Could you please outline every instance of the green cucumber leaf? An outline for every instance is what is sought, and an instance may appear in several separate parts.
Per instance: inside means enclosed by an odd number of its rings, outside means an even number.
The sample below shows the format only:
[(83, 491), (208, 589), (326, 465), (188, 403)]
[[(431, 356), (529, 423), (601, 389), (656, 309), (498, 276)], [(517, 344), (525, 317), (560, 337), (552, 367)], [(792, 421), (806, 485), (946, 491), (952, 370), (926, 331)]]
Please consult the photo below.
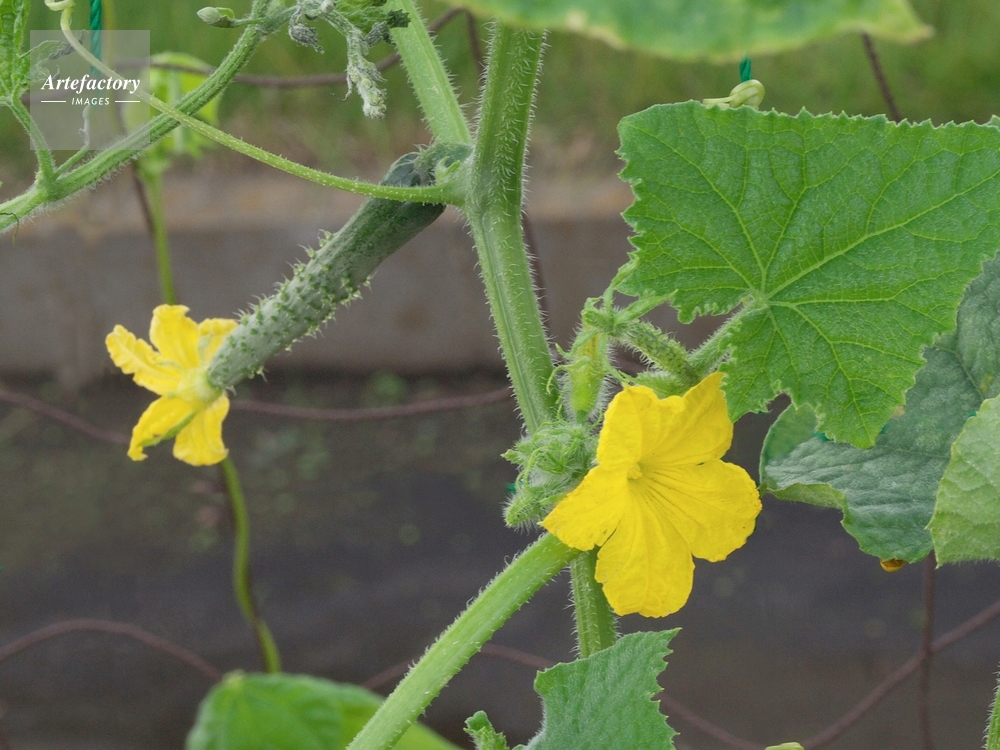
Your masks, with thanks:
[[(336, 683), (303, 675), (275, 674), (247, 674), (236, 672), (229, 675), (210, 692), (200, 707), (195, 725), (187, 739), (186, 750), (258, 750), (265, 747), (271, 750), (343, 750), (382, 704), (382, 698), (357, 686)], [(413, 725), (399, 741), (395, 750), (458, 750), (455, 746), (421, 725)]]
[[(872, 449), (861, 450), (849, 445), (830, 442), (815, 432), (815, 417), (808, 408), (786, 410), (770, 429), (761, 454), (762, 489), (780, 498), (842, 508), (845, 529), (857, 539), (862, 550), (883, 559), (920, 560), (934, 547), (940, 560), (950, 556), (955, 548), (967, 543), (968, 515), (961, 508), (983, 502), (944, 488), (957, 486), (947, 478), (954, 473), (959, 486), (967, 480), (969, 468), (958, 456), (960, 443), (981, 451), (984, 437), (969, 437), (975, 422), (988, 423), (989, 419), (969, 419), (996, 390), (1000, 382), (995, 376), (1000, 367), (1000, 258), (987, 263), (981, 276), (970, 285), (958, 311), (956, 332), (946, 335), (925, 351), (927, 365), (918, 373), (914, 387), (907, 393), (905, 409), (887, 423)], [(943, 549), (931, 519), (933, 513), (951, 547)], [(993, 525), (995, 548), (1000, 553), (1000, 519)], [(1000, 496), (994, 488), (994, 507), (1000, 511)]]
[(780, 391), (788, 392), (796, 406), (810, 406), (819, 417), (819, 429), (833, 439), (869, 448), (904, 397), (924, 363), (921, 351), (939, 335), (952, 329), (964, 289), (1000, 247), (1000, 129), (986, 125), (893, 124), (882, 117), (815, 116), (714, 109), (691, 103), (657, 106), (623, 119), (619, 127), (626, 167), (621, 176), (631, 183), (637, 200), (624, 215), (636, 231), (631, 261), (620, 272), (619, 290), (637, 297), (669, 296), (684, 323), (703, 313), (723, 314), (743, 304), (740, 314), (728, 325), (724, 386), (732, 418), (761, 409)]
[(951, 458), (939, 487), (935, 509), (929, 526), (938, 561), (942, 563), (967, 560), (1000, 559), (1000, 404), (996, 397), (985, 401), (979, 413), (968, 421), (952, 448)]
[(931, 30), (920, 22), (907, 0), (770, 0), (763, 2), (750, 0), (453, 0), (452, 4), (464, 6), (479, 14), (496, 17), (508, 24), (538, 29), (569, 31), (597, 38), (615, 47), (631, 49), (682, 60), (706, 59), (718, 62), (737, 59), (744, 55), (770, 53), (796, 48), (819, 39), (847, 32), (859, 32), (899, 42), (914, 42), (930, 36)]
[(534, 687), (542, 697), (544, 705), (544, 728), (527, 746), (527, 750), (607, 750), (611, 748), (628, 748), (632, 750), (674, 750), (673, 736), (677, 733), (668, 726), (658, 704), (650, 698), (660, 691), (656, 678), (665, 669), (664, 657), (672, 652), (667, 646), (678, 630), (636, 633), (622, 637), (611, 647), (587, 658), (555, 666), (538, 674)]

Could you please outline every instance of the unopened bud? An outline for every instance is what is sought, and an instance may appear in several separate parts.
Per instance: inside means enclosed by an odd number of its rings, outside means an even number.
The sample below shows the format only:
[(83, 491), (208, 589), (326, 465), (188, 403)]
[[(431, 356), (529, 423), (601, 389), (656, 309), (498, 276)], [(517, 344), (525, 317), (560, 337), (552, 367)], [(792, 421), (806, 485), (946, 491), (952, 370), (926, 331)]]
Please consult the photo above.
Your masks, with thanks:
[(198, 17), (204, 22), (212, 26), (222, 28), (231, 28), (235, 26), (235, 14), (233, 10), (225, 7), (205, 7), (196, 12)]
[(760, 81), (753, 79), (739, 84), (733, 88), (729, 96), (724, 98), (704, 99), (703, 104), (724, 109), (735, 109), (745, 105), (754, 109), (758, 109), (765, 95), (765, 88)]
[(305, 24), (291, 22), (288, 27), (290, 39), (301, 45), (310, 47), (322, 54), (323, 49), (319, 41), (319, 36), (316, 30), (312, 27)]
[(579, 421), (585, 421), (601, 401), (604, 390), (605, 379), (610, 370), (607, 358), (607, 335), (595, 333), (588, 338), (578, 342), (571, 353), (572, 359), (564, 368), (568, 376), (568, 400), (571, 414)]

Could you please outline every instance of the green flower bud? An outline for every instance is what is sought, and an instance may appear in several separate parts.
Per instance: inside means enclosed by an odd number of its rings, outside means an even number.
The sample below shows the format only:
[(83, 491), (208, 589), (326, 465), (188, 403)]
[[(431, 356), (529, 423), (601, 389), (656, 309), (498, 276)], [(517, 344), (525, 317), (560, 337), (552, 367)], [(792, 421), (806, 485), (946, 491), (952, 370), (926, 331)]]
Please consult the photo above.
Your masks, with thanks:
[(231, 28), (235, 26), (235, 14), (233, 10), (225, 7), (205, 7), (196, 12), (198, 17), (204, 22), (212, 26), (222, 28)]
[(288, 32), (290, 38), (298, 44), (310, 47), (319, 53), (323, 53), (323, 48), (319, 41), (319, 36), (317, 31), (312, 27), (303, 23), (294, 21), (289, 23)]
[(559, 422), (542, 425), (533, 435), (522, 440), (503, 457), (522, 468), (514, 485), (515, 490), (505, 511), (505, 521), (511, 527), (521, 526), (539, 521), (563, 496), (580, 482), (593, 463), (597, 439), (586, 425)]
[(740, 83), (734, 87), (728, 97), (712, 99), (703, 99), (703, 105), (717, 107), (721, 109), (734, 109), (743, 106), (748, 106), (754, 109), (758, 109), (765, 95), (765, 88), (760, 81), (754, 79)]
[(604, 334), (593, 332), (580, 334), (570, 354), (570, 362), (561, 368), (566, 375), (565, 389), (569, 412), (580, 422), (585, 421), (596, 409), (605, 394), (605, 380), (611, 369), (607, 355), (608, 337)]

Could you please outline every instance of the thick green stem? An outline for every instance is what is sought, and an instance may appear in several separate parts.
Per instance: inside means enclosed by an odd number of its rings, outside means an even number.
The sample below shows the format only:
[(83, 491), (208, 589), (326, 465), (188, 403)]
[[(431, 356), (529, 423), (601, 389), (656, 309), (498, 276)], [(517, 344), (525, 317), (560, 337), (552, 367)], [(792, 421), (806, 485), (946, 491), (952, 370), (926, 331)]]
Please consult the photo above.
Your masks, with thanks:
[(35, 147), (36, 155), (39, 171), (36, 183), (41, 185), (44, 190), (52, 190), (55, 184), (55, 166), (51, 150), (49, 149), (45, 138), (27, 109), (17, 97), (11, 97), (7, 103), (17, 119), (29, 136)]
[(388, 750), (417, 718), (458, 670), (474, 655), (499, 627), (541, 587), (570, 562), (579, 552), (563, 544), (553, 536), (546, 534), (512, 561), (440, 637), (400, 683), (349, 746), (347, 750)]
[(581, 554), (571, 562), (570, 566), (578, 648), (580, 658), (586, 658), (613, 645), (617, 639), (615, 616), (610, 607), (600, 585), (595, 579), (597, 550), (593, 550)]
[(431, 133), (439, 141), (472, 145), (472, 137), (449, 77), (437, 49), (413, 0), (393, 0), (392, 7), (407, 13), (410, 19), (408, 27), (392, 29), (392, 38), (406, 70)]
[(535, 86), (543, 43), (543, 35), (532, 31), (516, 30), (500, 25), (494, 35), (476, 142), (472, 160), (465, 212), (476, 246), (488, 299), (503, 353), (526, 427), (530, 433), (557, 415), (559, 395), (550, 387), (553, 365), (533, 283), (521, 223), (523, 166)]
[(249, 521), (245, 497), (242, 490), (237, 470), (233, 462), (227, 457), (219, 466), (229, 499), (234, 533), (234, 550), (233, 583), (235, 595), (245, 619), (255, 634), (262, 662), (266, 671), (270, 673), (281, 672), (280, 656), (275, 642), (266, 623), (259, 614), (253, 592), (249, 563), (250, 543)]
[(164, 207), (162, 187), (162, 175), (158, 172), (147, 174), (139, 170), (138, 177), (146, 191), (148, 198), (150, 219), (154, 245), (158, 276), (160, 282), (162, 302), (170, 305), (177, 304), (177, 297), (173, 278), (171, 258), (166, 228), (166, 219)]

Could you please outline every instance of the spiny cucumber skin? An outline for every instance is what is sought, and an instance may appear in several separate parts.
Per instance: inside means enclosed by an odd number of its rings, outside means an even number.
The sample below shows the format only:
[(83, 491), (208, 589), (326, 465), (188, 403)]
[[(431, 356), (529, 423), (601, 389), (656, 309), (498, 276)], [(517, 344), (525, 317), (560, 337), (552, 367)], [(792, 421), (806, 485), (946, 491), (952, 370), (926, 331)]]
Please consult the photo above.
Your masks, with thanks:
[[(338, 233), (327, 236), (318, 250), (311, 252), (307, 262), (296, 267), (292, 277), (281, 284), (275, 294), (263, 300), (242, 318), (237, 328), (229, 335), (212, 360), (207, 373), (208, 380), (215, 387), (225, 389), (259, 373), (268, 359), (304, 336), (315, 333), (321, 325), (333, 315), (337, 305), (358, 296), (362, 287), (379, 264), (439, 217), (444, 210), (444, 205), (393, 201), (374, 198), (368, 200)], [(393, 164), (382, 184), (397, 186), (418, 186), (432, 184), (431, 170), (419, 154), (407, 154)]]
[(625, 331), (624, 341), (637, 350), (657, 367), (684, 380), (690, 381), (690, 385), (696, 384), (698, 379), (688, 361), (688, 353), (678, 342), (648, 322), (635, 320)]

